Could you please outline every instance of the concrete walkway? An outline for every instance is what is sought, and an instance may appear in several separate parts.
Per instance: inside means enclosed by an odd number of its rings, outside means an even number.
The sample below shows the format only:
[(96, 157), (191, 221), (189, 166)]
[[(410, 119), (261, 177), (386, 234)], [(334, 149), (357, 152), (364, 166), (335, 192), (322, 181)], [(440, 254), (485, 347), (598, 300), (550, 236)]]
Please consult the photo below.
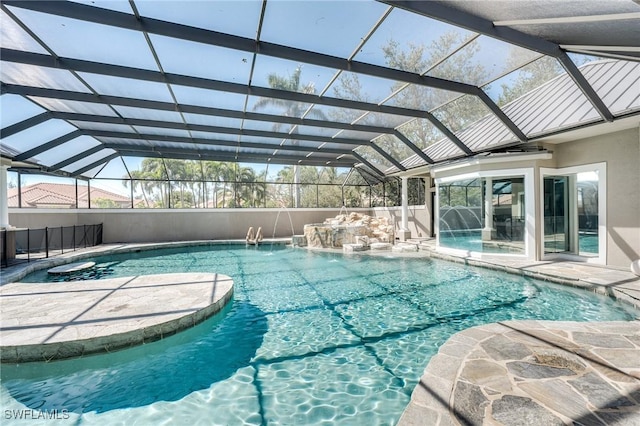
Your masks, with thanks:
[(0, 307), (2, 318), (0, 329), (0, 361), (4, 363), (16, 363), (34, 361), (47, 361), (121, 349), (160, 339), (197, 324), (219, 311), (231, 299), (233, 292), (233, 281), (227, 275), (207, 273), (190, 273), (186, 274), (165, 274), (94, 280), (48, 283), (10, 283), (0, 287)]

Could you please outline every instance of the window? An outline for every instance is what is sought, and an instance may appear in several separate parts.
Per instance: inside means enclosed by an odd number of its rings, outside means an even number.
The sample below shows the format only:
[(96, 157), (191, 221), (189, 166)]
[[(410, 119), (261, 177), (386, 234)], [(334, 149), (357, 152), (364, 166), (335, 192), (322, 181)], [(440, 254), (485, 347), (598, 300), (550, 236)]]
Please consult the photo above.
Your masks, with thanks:
[(467, 179), (450, 178), (436, 179), (438, 199), (438, 246), (445, 249), (462, 250), (471, 253), (508, 254), (525, 255), (529, 253), (527, 246), (533, 247), (534, 241), (527, 238), (534, 234), (527, 230), (528, 217), (531, 231), (533, 224), (533, 192), (526, 190), (527, 182), (531, 182), (532, 170), (528, 169), (523, 175), (521, 170), (506, 170), (476, 173), (472, 176), (466, 175)]

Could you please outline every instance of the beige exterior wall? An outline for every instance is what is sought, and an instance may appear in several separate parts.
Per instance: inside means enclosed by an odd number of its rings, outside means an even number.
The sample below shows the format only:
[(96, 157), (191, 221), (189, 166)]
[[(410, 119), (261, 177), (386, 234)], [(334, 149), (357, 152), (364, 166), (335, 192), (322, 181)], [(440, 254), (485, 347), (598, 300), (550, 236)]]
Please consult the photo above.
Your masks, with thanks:
[[(526, 234), (525, 241), (528, 247), (527, 257), (533, 260), (540, 260), (542, 240), (537, 230), (541, 229), (543, 222), (538, 212), (538, 207), (541, 203), (540, 192), (540, 167), (556, 167), (551, 153), (534, 153), (525, 154), (515, 154), (511, 156), (496, 157), (476, 160), (470, 160), (465, 164), (463, 160), (459, 167), (444, 168), (435, 172), (435, 178), (456, 179), (468, 179), (469, 175), (494, 177), (499, 176), (529, 176), (529, 180), (525, 182), (525, 209), (527, 218), (526, 225)], [(528, 191), (533, 187), (533, 192)]]
[[(411, 233), (411, 238), (415, 238), (430, 237), (430, 225), (431, 227), (430, 211), (424, 206), (409, 206), (408, 225), (409, 230)], [(401, 225), (402, 209), (401, 207), (391, 207), (383, 208), (379, 207), (373, 209), (372, 215), (378, 217), (387, 217), (393, 225), (396, 232), (400, 230)]]
[(266, 238), (277, 237), (288, 237), (292, 235), (292, 225), (296, 234), (301, 234), (304, 224), (322, 222), (326, 218), (339, 214), (339, 209), (300, 209), (292, 210), (270, 209), (222, 209), (218, 210), (174, 209), (82, 209), (70, 211), (34, 209), (10, 209), (9, 218), (11, 226), (36, 228), (104, 223), (103, 241), (107, 243), (209, 240), (244, 239), (250, 226), (263, 228), (263, 234)]
[(547, 145), (554, 153), (554, 166), (558, 168), (571, 167), (605, 162), (607, 171), (606, 205), (607, 209), (607, 264), (615, 266), (628, 267), (631, 261), (640, 258), (640, 132), (638, 128), (618, 132), (555, 145)]
[[(111, 210), (9, 209), (9, 222), (12, 226), (35, 228), (104, 223), (104, 243), (244, 239), (249, 226), (262, 227), (265, 238), (292, 236), (292, 223), (294, 234), (301, 234), (304, 224), (321, 222), (340, 213), (340, 209), (232, 209), (210, 210), (137, 210), (115, 209)], [(636, 128), (605, 135), (597, 136), (559, 144), (550, 144), (546, 146), (553, 154), (553, 159), (471, 166), (461, 170), (453, 170), (438, 174), (438, 176), (451, 176), (462, 173), (507, 169), (530, 168), (534, 169), (535, 205), (540, 206), (540, 168), (566, 168), (606, 162), (607, 249), (606, 264), (614, 266), (628, 267), (631, 261), (640, 258), (640, 130)], [(428, 237), (431, 232), (431, 209), (426, 206), (409, 206), (409, 227), (412, 237)], [(401, 207), (367, 209), (348, 209), (375, 216), (389, 218), (398, 230), (401, 222)], [(539, 230), (542, 225), (541, 218), (536, 213), (535, 228)], [(542, 243), (536, 231), (536, 244), (539, 248)], [(534, 257), (541, 258), (539, 252)]]
[[(292, 226), (295, 234), (302, 234), (304, 224), (321, 223), (327, 218), (334, 217), (340, 213), (340, 209), (294, 209), (288, 210), (270, 209), (170, 210), (82, 209), (78, 210), (44, 209), (15, 209), (9, 209), (9, 218), (11, 225), (20, 228), (39, 228), (104, 223), (103, 238), (104, 243), (123, 243), (210, 240), (244, 239), (250, 226), (263, 228), (264, 238), (279, 237), (290, 237)], [(413, 236), (428, 235), (429, 220), (424, 206), (409, 208), (409, 224)], [(398, 229), (402, 209), (398, 208), (348, 209), (348, 213), (356, 211), (360, 213), (391, 218)]]
[[(441, 178), (454, 177), (463, 174), (510, 170), (529, 169), (535, 167), (555, 167), (555, 162), (551, 159), (536, 159), (534, 160), (529, 160), (505, 161), (493, 163), (485, 163), (473, 164), (459, 168), (455, 168), (448, 170), (438, 171), (436, 175), (437, 178)], [(518, 175), (518, 172), (514, 172), (514, 176)]]
[(90, 222), (80, 222), (78, 216), (78, 210), (62, 209), (23, 208), (9, 208), (9, 222), (12, 227), (23, 228), (30, 228), (34, 229), (48, 227), (54, 227), (95, 224)]

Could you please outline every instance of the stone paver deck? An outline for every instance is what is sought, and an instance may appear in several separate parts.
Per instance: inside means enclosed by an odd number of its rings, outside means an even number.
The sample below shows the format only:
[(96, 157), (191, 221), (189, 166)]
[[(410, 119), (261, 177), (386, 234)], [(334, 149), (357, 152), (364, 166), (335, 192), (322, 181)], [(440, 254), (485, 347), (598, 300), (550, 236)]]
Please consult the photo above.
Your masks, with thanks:
[(573, 424), (596, 425), (640, 425), (640, 322), (600, 322), (590, 323), (539, 321), (511, 321), (469, 328), (451, 337), (431, 360), (398, 424), (402, 426), (415, 425), (557, 425)]
[(233, 295), (233, 281), (226, 275), (210, 273), (179, 273), (53, 283), (10, 283), (0, 287), (0, 307), (2, 315), (2, 323), (0, 327), (0, 362), (10, 363), (40, 361), (81, 356), (93, 353), (111, 351), (157, 340), (199, 323), (222, 309)]

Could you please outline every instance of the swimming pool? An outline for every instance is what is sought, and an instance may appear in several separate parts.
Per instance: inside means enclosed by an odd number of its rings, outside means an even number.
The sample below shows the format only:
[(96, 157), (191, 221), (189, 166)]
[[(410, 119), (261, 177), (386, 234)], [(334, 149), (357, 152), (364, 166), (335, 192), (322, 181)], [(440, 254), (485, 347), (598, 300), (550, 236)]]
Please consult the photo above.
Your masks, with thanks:
[[(24, 413), (27, 408), (69, 417), (68, 423), (89, 424), (294, 424), (395, 424), (430, 358), (453, 333), (475, 325), (510, 319), (596, 320), (631, 320), (636, 312), (605, 297), (574, 289), (432, 259), (349, 256), (279, 247), (212, 246), (149, 251), (93, 259), (108, 277), (168, 272), (219, 272), (233, 277), (235, 284), (234, 300), (224, 311), (204, 323), (162, 341), (119, 352), (45, 364), (3, 365), (1, 397), (3, 424), (11, 424), (5, 413)], [(41, 280), (45, 272), (40, 272), (26, 280)]]

